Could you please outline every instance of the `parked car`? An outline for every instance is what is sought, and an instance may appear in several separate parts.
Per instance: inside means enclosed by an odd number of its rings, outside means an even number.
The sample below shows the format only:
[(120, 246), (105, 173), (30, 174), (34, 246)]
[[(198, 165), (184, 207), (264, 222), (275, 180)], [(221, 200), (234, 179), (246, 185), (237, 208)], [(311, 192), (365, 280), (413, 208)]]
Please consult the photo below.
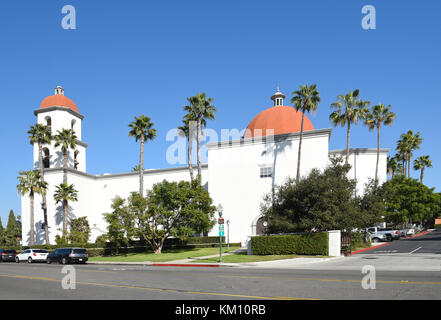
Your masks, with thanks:
[(406, 236), (410, 236), (415, 234), (415, 229), (413, 228), (411, 228), (407, 230), (406, 235)]
[(371, 238), (371, 242), (375, 243), (383, 241), (387, 241), (387, 237), (386, 234), (382, 233), (376, 233), (368, 231), (368, 235), (369, 234)]
[(399, 230), (398, 230), (391, 228), (378, 228), (379, 232), (388, 231), (389, 231), (392, 236), (393, 239), (396, 240), (400, 239), (400, 235), (401, 237)]
[(88, 257), (86, 249), (82, 248), (59, 248), (61, 249), (56, 249), (54, 252), (49, 254), (46, 261), (49, 264), (53, 262), (57, 262), (62, 264), (75, 263), (86, 263), (88, 259)]
[(0, 249), (0, 262), (14, 262), (15, 260), (16, 254), (17, 256), (16, 250)]
[(48, 254), (49, 254), (47, 250), (41, 249), (26, 249), (26, 250), (19, 254), (18, 253), (14, 260), (18, 263), (22, 261), (27, 261), (28, 263), (39, 262), (45, 262)]
[[(371, 228), (367, 228), (367, 231), (371, 233), (375, 233), (382, 234), (386, 235), (387, 241), (393, 241), (393, 240), (397, 235), (399, 239), (398, 231), (396, 230), (389, 230), (381, 229), (377, 227), (369, 227)], [(395, 233), (395, 232), (397, 232), (396, 236)]]

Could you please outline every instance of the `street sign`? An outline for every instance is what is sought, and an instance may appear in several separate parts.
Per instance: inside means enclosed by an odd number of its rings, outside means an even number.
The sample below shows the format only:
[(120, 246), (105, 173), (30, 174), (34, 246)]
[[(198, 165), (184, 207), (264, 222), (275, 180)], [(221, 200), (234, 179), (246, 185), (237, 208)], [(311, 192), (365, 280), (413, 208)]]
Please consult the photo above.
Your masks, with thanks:
[(224, 225), (219, 225), (219, 231), (224, 231)]
[(218, 224), (221, 225), (225, 224), (224, 223), (224, 218), (220, 217), (218, 220)]
[(219, 236), (224, 236), (224, 231), (219, 231)]

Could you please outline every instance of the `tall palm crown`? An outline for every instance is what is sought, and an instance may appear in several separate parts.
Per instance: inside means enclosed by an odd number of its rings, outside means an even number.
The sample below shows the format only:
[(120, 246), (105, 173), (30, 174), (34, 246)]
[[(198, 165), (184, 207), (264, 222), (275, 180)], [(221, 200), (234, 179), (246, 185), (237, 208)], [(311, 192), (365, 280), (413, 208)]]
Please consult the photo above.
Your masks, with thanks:
[(63, 182), (67, 184), (67, 178), (68, 158), (67, 156), (69, 148), (71, 149), (75, 149), (77, 145), (77, 137), (72, 129), (62, 129), (61, 131), (57, 130), (57, 133), (54, 138), (55, 138), (55, 147), (61, 146), (62, 151), (64, 160), (63, 159), (64, 166), (63, 164), (64, 171)]
[(427, 166), (427, 168), (431, 168), (432, 166), (432, 160), (430, 160), (430, 156), (426, 155), (425, 156), (421, 156), (414, 160), (414, 170), (421, 170), (420, 178), (420, 182), (423, 183), (424, 175), (424, 170)]
[(382, 125), (391, 125), (396, 117), (395, 113), (390, 111), (391, 105), (386, 106), (383, 104), (378, 104), (372, 108), (372, 112), (369, 112), (366, 114), (365, 123), (369, 128), (370, 131), (376, 129), (377, 129), (377, 156), (375, 176), (375, 181), (377, 181), (378, 177), (379, 158), (380, 148), (380, 130)]
[(413, 151), (419, 149), (423, 139), (418, 131), (415, 135), (411, 129), (406, 133), (401, 134), (400, 138), (397, 142), (397, 151), (403, 155), (406, 162), (407, 168), (407, 177), (410, 177), (410, 173), (411, 161), (413, 155)]
[(202, 129), (203, 121), (208, 120), (214, 120), (215, 118), (214, 114), (217, 110), (215, 106), (212, 105), (213, 98), (207, 98), (205, 93), (197, 93), (197, 95), (192, 97), (187, 98), (189, 105), (185, 106), (184, 109), (186, 111), (196, 120), (197, 124), (197, 134), (196, 138), (197, 142), (197, 158), (198, 174), (198, 178), (201, 178), (201, 173), (202, 169), (201, 162), (201, 141)]
[(397, 159), (398, 158), (394, 157), (387, 156), (387, 172), (392, 178), (393, 180), (394, 176), (399, 168), (399, 164)]
[(292, 93), (293, 97), (292, 96), (291, 102), (297, 110), (302, 112), (302, 116), (300, 136), (298, 154), (297, 168), (296, 181), (298, 182), (300, 178), (301, 152), (303, 136), (304, 118), (306, 112), (313, 112), (318, 109), (318, 105), (321, 101), (320, 95), (317, 89), (316, 83), (310, 86), (306, 85), (301, 85), (299, 90), (297, 90)]
[(63, 236), (67, 236), (67, 230), (68, 210), (68, 203), (69, 201), (74, 202), (78, 201), (78, 191), (76, 190), (75, 189), (73, 184), (69, 185), (64, 182), (59, 185), (56, 186), (56, 189), (54, 195), (54, 199), (56, 202), (56, 204), (61, 203), (63, 204)]
[(156, 129), (153, 128), (154, 124), (151, 120), (151, 118), (144, 115), (139, 116), (141, 117), (135, 117), (135, 121), (131, 122), (129, 125), (130, 130), (129, 133), (129, 137), (135, 137), (136, 142), (140, 141), (140, 150), (139, 173), (140, 187), (139, 192), (142, 197), (143, 195), (143, 184), (144, 162), (144, 144), (146, 141), (153, 140), (156, 136)]
[(41, 179), (40, 171), (27, 171), (24, 176), (19, 177), (19, 183), (17, 187), (18, 192), (22, 194), (23, 196), (29, 193), (30, 201), (30, 244), (34, 246), (35, 240), (34, 205), (34, 197), (35, 193), (45, 195), (47, 188), (48, 184)]
[(351, 128), (351, 124), (357, 124), (359, 119), (365, 119), (366, 115), (369, 111), (367, 107), (370, 103), (369, 101), (363, 101), (359, 96), (359, 89), (357, 89), (345, 95), (337, 95), (337, 101), (331, 104), (331, 109), (337, 109), (331, 113), (330, 117), (329, 117), (334, 126), (341, 125), (339, 126), (343, 127), (347, 125), (347, 137), (346, 160), (346, 164), (348, 164), (349, 160), (350, 126)]
[[(50, 145), (52, 138), (51, 130), (48, 126), (41, 124), (37, 124), (30, 127), (30, 130), (28, 131), (30, 143), (33, 145), (36, 143), (38, 144), (39, 168), (40, 172), (41, 180), (44, 181), (44, 176), (43, 153), (43, 145)], [(48, 228), (47, 213), (46, 196), (44, 193), (42, 197), (43, 207), (44, 222), (45, 236), (46, 244), (49, 244), (49, 233)]]

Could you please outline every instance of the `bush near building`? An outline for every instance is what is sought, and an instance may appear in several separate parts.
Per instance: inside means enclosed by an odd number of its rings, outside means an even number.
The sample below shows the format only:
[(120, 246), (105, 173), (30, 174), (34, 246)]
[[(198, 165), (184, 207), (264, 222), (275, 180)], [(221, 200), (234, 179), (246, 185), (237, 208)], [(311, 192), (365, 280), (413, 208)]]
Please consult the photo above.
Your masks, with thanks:
[(328, 232), (319, 232), (317, 233), (290, 235), (255, 236), (251, 238), (252, 255), (284, 255), (288, 254), (307, 255), (328, 255)]

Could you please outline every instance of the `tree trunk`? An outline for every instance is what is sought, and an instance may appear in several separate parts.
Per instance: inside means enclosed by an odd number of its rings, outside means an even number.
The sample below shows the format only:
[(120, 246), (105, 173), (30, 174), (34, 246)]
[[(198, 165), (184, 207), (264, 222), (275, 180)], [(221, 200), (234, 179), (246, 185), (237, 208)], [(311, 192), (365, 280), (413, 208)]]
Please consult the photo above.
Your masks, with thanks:
[(408, 170), (408, 178), (410, 178), (410, 171), (411, 161), (411, 157), (409, 153), (408, 160), (408, 164), (407, 168)]
[[(46, 244), (49, 245), (49, 236), (48, 227), (47, 212), (46, 195), (44, 192), (42, 195), (44, 221), (45, 239)], [(40, 142), (38, 143), (39, 147), (39, 166), (41, 179), (44, 183), (44, 168), (43, 164), (42, 147), (42, 143)]]
[(301, 153), (303, 134), (304, 116), (304, 111), (302, 114), (302, 118), (301, 127), (299, 144), (298, 155), (297, 172), (296, 179), (296, 183), (298, 183), (300, 179), (300, 173), (301, 157)]
[(34, 193), (35, 192), (31, 191), (29, 197), (30, 195), (30, 244), (32, 247), (35, 243), (35, 235), (34, 231), (35, 231), (34, 212)]
[(68, 211), (68, 202), (67, 200), (63, 200), (63, 207), (64, 211), (63, 222), (63, 237), (67, 236), (67, 229)]
[(141, 135), (140, 157), (139, 168), (139, 178), (140, 188), (139, 192), (142, 197), (143, 195), (143, 187), (144, 189), (143, 182), (144, 164), (144, 144), (145, 140), (144, 135)]
[(349, 153), (350, 137), (350, 121), (348, 118), (347, 138), (347, 142), (346, 155), (346, 159), (345, 163), (348, 164), (349, 162)]
[(192, 161), (192, 148), (193, 150), (192, 143), (191, 132), (189, 129), (188, 144), (188, 161), (190, 176), (191, 181), (195, 180), (194, 179), (194, 173)]
[(67, 171), (68, 167), (67, 158), (67, 150), (64, 150), (63, 153), (64, 159), (63, 172), (64, 170), (63, 178), (63, 182), (67, 184)]
[(424, 167), (422, 167), (421, 170), (420, 182), (423, 183), (424, 173)]
[(197, 123), (197, 157), (198, 175), (198, 179), (202, 180), (201, 173), (201, 145), (200, 147), (201, 141), (201, 119), (199, 116)]
[(378, 126), (377, 129), (378, 130), (377, 135), (377, 155), (376, 164), (375, 179), (375, 183), (378, 184), (378, 172), (379, 162), (380, 144), (380, 126)]

